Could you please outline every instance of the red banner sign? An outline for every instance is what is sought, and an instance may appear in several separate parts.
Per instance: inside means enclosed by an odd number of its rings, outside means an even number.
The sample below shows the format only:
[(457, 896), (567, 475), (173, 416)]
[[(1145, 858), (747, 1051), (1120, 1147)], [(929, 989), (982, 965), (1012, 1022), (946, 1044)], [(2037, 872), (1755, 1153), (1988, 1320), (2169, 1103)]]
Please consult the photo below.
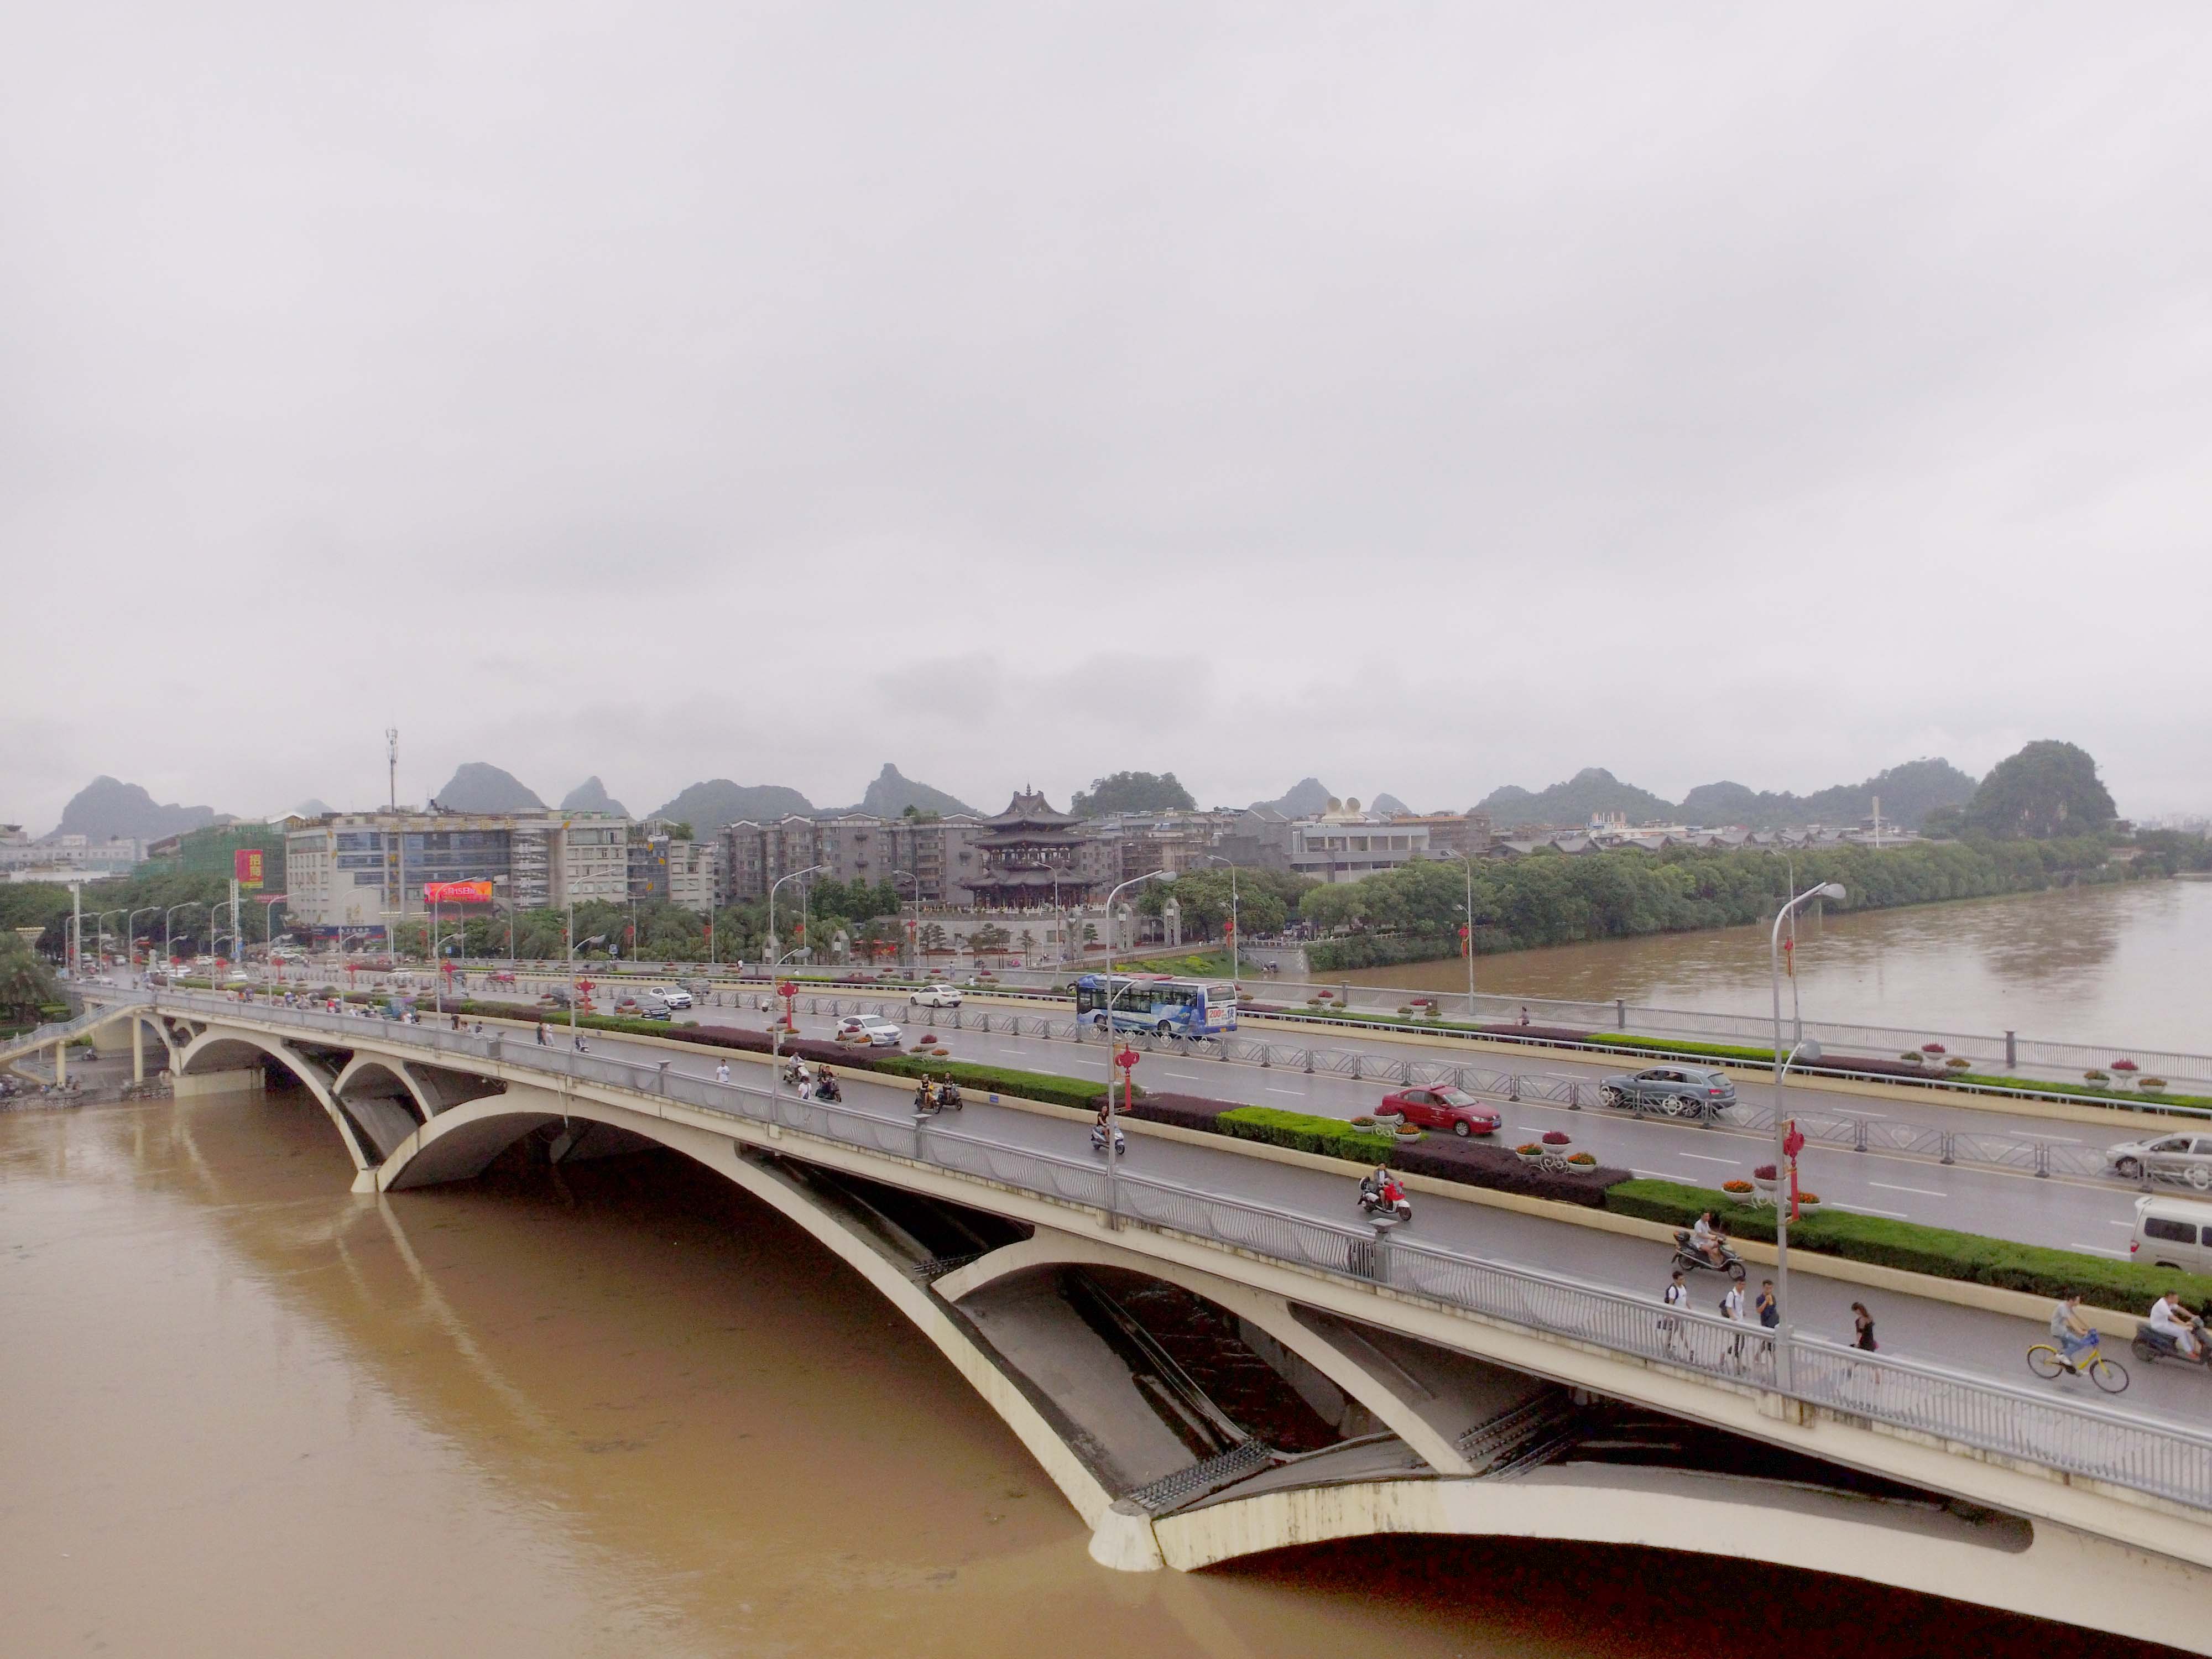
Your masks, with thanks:
[(263, 885), (264, 854), (261, 849), (239, 849), (234, 851), (234, 878), (241, 888), (258, 889)]
[(422, 892), (425, 903), (489, 903), (493, 898), (493, 883), (489, 878), (473, 880), (424, 884)]

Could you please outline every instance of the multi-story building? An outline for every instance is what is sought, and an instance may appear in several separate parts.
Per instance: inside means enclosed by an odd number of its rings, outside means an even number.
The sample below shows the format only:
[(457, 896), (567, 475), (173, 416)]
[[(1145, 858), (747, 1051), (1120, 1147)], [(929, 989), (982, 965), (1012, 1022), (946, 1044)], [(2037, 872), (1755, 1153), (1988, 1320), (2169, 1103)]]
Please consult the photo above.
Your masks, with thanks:
[(1395, 814), (1389, 819), (1393, 834), (1401, 828), (1425, 828), (1429, 855), (1436, 858), (1462, 859), (1484, 856), (1495, 836), (1490, 814), (1477, 809), (1464, 813)]
[(1289, 865), (1294, 872), (1326, 882), (1340, 883), (1359, 880), (1379, 871), (1396, 868), (1431, 856), (1428, 827), (1418, 823), (1401, 823), (1378, 815), (1345, 811), (1292, 823), (1290, 826)]
[(927, 907), (965, 908), (972, 904), (971, 882), (983, 866), (977, 848), (983, 830), (978, 820), (965, 815), (933, 818), (884, 818), (866, 814), (844, 814), (822, 821), (794, 815), (770, 825), (743, 821), (726, 827), (718, 838), (721, 863), (720, 888), (723, 902), (753, 902), (765, 897), (770, 884), (792, 872), (823, 864), (822, 878), (874, 885), (893, 881), (903, 898)]
[(667, 844), (666, 884), (668, 902), (702, 915), (714, 908), (719, 886), (720, 842), (672, 838)]
[(422, 888), (428, 883), (489, 880), (497, 904), (529, 909), (593, 900), (623, 902), (629, 893), (629, 820), (600, 815), (548, 813), (477, 814), (402, 810), (328, 815), (289, 832), (284, 847), (289, 918), (293, 932), (329, 937), (381, 928), (392, 920), (423, 913)]
[(6, 826), (10, 834), (0, 838), (0, 874), (9, 879), (81, 881), (127, 874), (144, 859), (144, 845), (136, 839), (119, 837), (97, 841), (81, 834), (56, 834), (34, 842), (25, 836), (19, 826)]

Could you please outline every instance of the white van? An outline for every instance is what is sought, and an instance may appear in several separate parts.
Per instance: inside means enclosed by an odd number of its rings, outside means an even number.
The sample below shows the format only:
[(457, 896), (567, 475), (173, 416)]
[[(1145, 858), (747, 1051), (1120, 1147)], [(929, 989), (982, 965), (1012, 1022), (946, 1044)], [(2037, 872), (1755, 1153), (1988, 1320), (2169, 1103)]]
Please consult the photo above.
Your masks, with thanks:
[(2130, 1246), (2130, 1259), (2138, 1263), (2201, 1273), (2212, 1273), (2212, 1204), (2192, 1199), (2149, 1194), (2136, 1200), (2135, 1231)]

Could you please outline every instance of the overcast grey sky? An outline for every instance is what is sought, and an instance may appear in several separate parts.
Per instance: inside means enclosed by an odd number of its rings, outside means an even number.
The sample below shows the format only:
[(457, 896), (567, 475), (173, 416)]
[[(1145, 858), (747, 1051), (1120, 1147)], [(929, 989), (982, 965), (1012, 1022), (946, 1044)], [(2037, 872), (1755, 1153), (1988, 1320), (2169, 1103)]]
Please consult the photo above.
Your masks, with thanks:
[(2084, 744), (2130, 812), (2212, 806), (2212, 700), (2203, 693), (2212, 349), (2212, 15), (2201, 7), (473, 6), (212, 3), (15, 7), (0, 34), (0, 540), (9, 630), (0, 672), (0, 816), (43, 830), (96, 771), (236, 812), (382, 799), (384, 726), (403, 729), (402, 797), (419, 799), (464, 759), (495, 761), (552, 799), (592, 772), (637, 810), (705, 775), (793, 784), (824, 805), (854, 800), (883, 760), (987, 806), (1030, 779), (1058, 799), (1107, 769), (1174, 769), (1208, 803), (1274, 794), (1302, 774), (1437, 807), (1599, 764), (1668, 795), (1715, 778), (1807, 790), (1931, 753), (1978, 771), (2032, 737)]

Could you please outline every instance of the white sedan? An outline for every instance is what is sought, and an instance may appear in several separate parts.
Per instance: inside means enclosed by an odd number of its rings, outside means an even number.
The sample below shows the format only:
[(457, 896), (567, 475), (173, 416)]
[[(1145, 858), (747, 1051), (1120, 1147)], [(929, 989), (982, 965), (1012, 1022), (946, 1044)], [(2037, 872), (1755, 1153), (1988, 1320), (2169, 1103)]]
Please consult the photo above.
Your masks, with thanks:
[(838, 1023), (836, 1036), (839, 1042), (863, 1043), (872, 1046), (896, 1047), (902, 1039), (901, 1028), (878, 1015), (860, 1014), (843, 1017)]
[(957, 1008), (962, 1005), (963, 993), (956, 987), (944, 983), (933, 983), (913, 992), (909, 997), (910, 1006), (936, 1008)]
[(680, 988), (671, 986), (656, 986), (650, 988), (650, 994), (658, 995), (671, 1009), (689, 1009), (694, 1007), (694, 999), (690, 993)]

